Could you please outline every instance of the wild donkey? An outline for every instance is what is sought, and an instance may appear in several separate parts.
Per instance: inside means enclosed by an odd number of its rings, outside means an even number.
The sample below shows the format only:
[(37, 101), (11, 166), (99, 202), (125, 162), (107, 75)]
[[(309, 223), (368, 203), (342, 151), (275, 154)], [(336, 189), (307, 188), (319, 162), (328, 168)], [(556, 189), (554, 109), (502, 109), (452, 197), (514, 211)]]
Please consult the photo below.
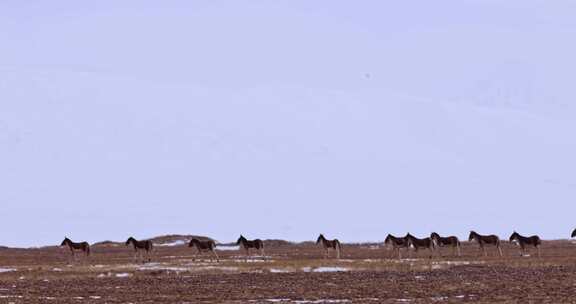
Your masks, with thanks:
[(458, 256), (461, 256), (461, 246), (460, 242), (458, 238), (454, 236), (445, 237), (441, 237), (438, 233), (434, 232), (432, 232), (430, 238), (432, 239), (433, 245), (436, 249), (436, 247), (440, 250), (441, 247), (452, 247), (453, 249), (453, 254), (457, 253)]
[(261, 256), (264, 256), (264, 244), (262, 240), (258, 239), (252, 240), (248, 240), (244, 237), (241, 235), (237, 241), (235, 245), (239, 245), (245, 249), (248, 258), (249, 255), (250, 257), (250, 249), (253, 248), (260, 251)]
[(421, 239), (415, 237), (409, 233), (406, 236), (408, 248), (413, 247), (416, 253), (417, 253), (420, 248), (428, 249), (430, 254), (429, 258), (432, 258), (433, 248), (434, 244), (431, 239), (429, 237)]
[[(153, 250), (153, 242), (149, 240), (145, 240), (139, 241), (132, 237), (129, 237), (125, 243), (126, 246), (132, 245), (134, 249), (134, 258), (136, 259), (139, 253), (143, 252), (146, 257), (148, 257), (148, 262), (152, 261), (151, 260), (151, 254)], [(145, 259), (144, 256), (143, 259)]]
[(85, 253), (85, 254), (87, 258), (90, 254), (90, 247), (89, 243), (85, 242), (75, 243), (68, 238), (66, 236), (60, 246), (66, 246), (70, 249), (72, 257), (75, 259), (76, 255), (75, 251), (80, 251)]
[(479, 245), (481, 250), (484, 252), (484, 256), (488, 256), (485, 246), (488, 245), (496, 246), (500, 256), (502, 257), (503, 255), (500, 243), (500, 240), (498, 236), (494, 235), (481, 235), (475, 232), (476, 231), (471, 231), (469, 237), (469, 242), (474, 241), (476, 241)]
[[(219, 258), (215, 250), (216, 248), (216, 243), (212, 240), (201, 240), (194, 238), (189, 242), (189, 248), (196, 247), (197, 249), (197, 253), (200, 254), (203, 252), (211, 252), (213, 256), (215, 256), (217, 262), (219, 262)], [(212, 260), (212, 258), (209, 259)]]
[(388, 234), (384, 242), (386, 246), (390, 247), (398, 252), (398, 258), (401, 259), (402, 257), (400, 248), (408, 248), (407, 236), (403, 237), (396, 237), (390, 234)]
[(316, 244), (320, 244), (321, 243), (324, 250), (325, 251), (324, 258), (328, 258), (329, 255), (328, 250), (331, 249), (335, 250), (337, 259), (341, 259), (340, 258), (342, 247), (340, 242), (338, 239), (330, 240), (326, 239), (321, 233), (317, 239)]
[(541, 241), (540, 237), (536, 235), (528, 237), (523, 236), (518, 233), (515, 230), (512, 235), (511, 235), (509, 239), (510, 243), (515, 242), (519, 245), (521, 249), (520, 254), (521, 256), (525, 254), (527, 249), (526, 250), (526, 245), (535, 247), (537, 250), (538, 257), (542, 256), (541, 255), (540, 247), (541, 245)]

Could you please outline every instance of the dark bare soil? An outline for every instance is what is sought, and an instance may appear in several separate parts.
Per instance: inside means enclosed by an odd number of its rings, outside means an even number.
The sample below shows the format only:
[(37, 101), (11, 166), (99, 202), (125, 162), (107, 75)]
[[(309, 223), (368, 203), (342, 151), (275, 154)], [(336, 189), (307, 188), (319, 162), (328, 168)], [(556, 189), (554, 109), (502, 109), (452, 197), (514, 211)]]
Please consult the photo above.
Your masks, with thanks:
[(465, 243), (463, 257), (452, 257), (449, 250), (442, 250), (443, 257), (435, 255), (431, 260), (426, 252), (400, 261), (388, 250), (372, 245), (345, 245), (343, 258), (339, 260), (323, 259), (320, 248), (310, 245), (279, 246), (266, 249), (266, 256), (245, 259), (243, 253), (236, 250), (219, 251), (220, 262), (210, 261), (208, 254), (194, 259), (194, 251), (182, 246), (159, 247), (149, 264), (134, 258), (130, 249), (123, 246), (96, 246), (92, 257), (72, 260), (64, 249), (56, 248), (30, 249), (0, 249), (0, 303), (318, 303), (576, 303), (576, 245), (566, 241), (545, 242), (542, 257), (521, 257), (516, 247), (506, 245), (504, 258), (498, 258), (492, 250), (489, 257), (479, 257), (477, 247)]

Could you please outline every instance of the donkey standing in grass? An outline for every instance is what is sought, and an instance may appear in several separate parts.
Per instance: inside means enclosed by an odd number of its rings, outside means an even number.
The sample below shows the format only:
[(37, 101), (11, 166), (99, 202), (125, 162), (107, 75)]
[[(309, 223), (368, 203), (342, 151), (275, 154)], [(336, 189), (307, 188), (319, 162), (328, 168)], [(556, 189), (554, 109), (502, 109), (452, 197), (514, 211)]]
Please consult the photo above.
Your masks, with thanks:
[(438, 248), (439, 252), (441, 247), (452, 247), (453, 249), (453, 254), (458, 254), (456, 255), (461, 256), (461, 245), (459, 239), (455, 236), (441, 237), (438, 233), (434, 232), (432, 232), (430, 237), (432, 240), (434, 248)]
[(264, 244), (262, 240), (258, 239), (252, 240), (248, 240), (243, 236), (241, 235), (237, 241), (235, 245), (239, 245), (245, 249), (247, 256), (250, 256), (250, 249), (253, 248), (260, 251), (261, 256), (264, 256)]
[(129, 237), (125, 243), (126, 247), (132, 245), (134, 249), (134, 258), (136, 259), (139, 253), (143, 252), (145, 256), (143, 259), (148, 258), (148, 262), (152, 261), (151, 260), (151, 255), (154, 248), (153, 243), (151, 240), (145, 240), (139, 241), (132, 237)]
[[(200, 239), (193, 238), (189, 243), (189, 248), (196, 247), (197, 249), (197, 254), (202, 254), (202, 252), (211, 252), (213, 256), (215, 256), (217, 262), (219, 262), (219, 258), (215, 250), (216, 248), (216, 243), (212, 240), (198, 240)], [(212, 257), (210, 259), (212, 262)], [(195, 258), (192, 259), (195, 260)]]
[(316, 244), (322, 244), (322, 246), (324, 250), (324, 258), (328, 258), (329, 254), (329, 249), (331, 249), (335, 250), (337, 259), (340, 259), (342, 247), (340, 241), (337, 239), (329, 240), (325, 238), (323, 234), (320, 234), (318, 238), (317, 239)]
[(525, 254), (527, 250), (526, 246), (532, 246), (536, 248), (537, 250), (538, 257), (542, 256), (541, 255), (540, 247), (542, 242), (541, 241), (540, 237), (536, 235), (528, 237), (523, 236), (518, 233), (515, 230), (511, 236), (510, 236), (509, 240), (511, 243), (515, 242), (519, 245), (521, 249), (520, 254), (521, 256)]
[(408, 248), (413, 247), (416, 253), (417, 253), (420, 248), (427, 249), (428, 249), (430, 254), (429, 258), (432, 258), (432, 255), (434, 247), (434, 243), (433, 243), (431, 238), (429, 237), (428, 237), (421, 239), (415, 237), (409, 233), (408, 233), (406, 237)]
[(385, 245), (390, 247), (398, 252), (398, 258), (400, 259), (402, 258), (401, 253), (401, 248), (408, 248), (407, 236), (403, 237), (396, 237), (390, 234), (388, 234), (384, 242)]
[(80, 251), (85, 253), (86, 257), (90, 256), (90, 247), (89, 243), (85, 242), (75, 243), (68, 238), (66, 236), (60, 246), (66, 246), (70, 249), (72, 257), (75, 259), (76, 257), (76, 251)]
[(503, 252), (502, 251), (499, 237), (495, 235), (481, 235), (475, 232), (476, 231), (471, 231), (469, 235), (469, 242), (474, 241), (478, 243), (485, 256), (489, 255), (488, 254), (485, 248), (486, 245), (491, 245), (496, 247), (501, 257), (503, 256)]

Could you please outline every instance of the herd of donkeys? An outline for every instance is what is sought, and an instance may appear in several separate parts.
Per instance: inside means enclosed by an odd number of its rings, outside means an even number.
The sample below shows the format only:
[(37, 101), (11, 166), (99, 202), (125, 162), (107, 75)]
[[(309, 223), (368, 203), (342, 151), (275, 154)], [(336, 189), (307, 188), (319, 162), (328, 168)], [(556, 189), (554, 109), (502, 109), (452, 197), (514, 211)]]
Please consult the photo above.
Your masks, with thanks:
[[(442, 237), (438, 233), (434, 232), (429, 237), (423, 238), (418, 238), (408, 233), (402, 237), (398, 237), (388, 234), (384, 242), (385, 245), (398, 252), (398, 259), (402, 258), (401, 249), (408, 249), (412, 248), (416, 251), (423, 249), (429, 250), (431, 258), (433, 252), (441, 247), (447, 247), (452, 248), (454, 255), (461, 256), (461, 247), (460, 240), (455, 236)], [(517, 244), (520, 248), (522, 256), (531, 247), (536, 248), (538, 256), (542, 255), (540, 249), (542, 242), (540, 237), (536, 235), (530, 236), (524, 236), (514, 231), (509, 238), (509, 242)], [(469, 235), (468, 241), (477, 243), (484, 254), (487, 255), (486, 246), (492, 246), (496, 248), (500, 256), (503, 255), (500, 238), (495, 235), (481, 235), (472, 230)], [(219, 261), (216, 251), (216, 242), (210, 239), (204, 239), (192, 238), (187, 245), (190, 247), (195, 247), (198, 253), (209, 252)], [(326, 239), (323, 234), (320, 234), (316, 241), (324, 250), (324, 255), (327, 259), (330, 250), (334, 250), (336, 254), (336, 258), (340, 258), (342, 247), (341, 242), (337, 239)], [(150, 259), (150, 255), (155, 247), (151, 240), (138, 240), (131, 237), (124, 243), (128, 246), (132, 246), (136, 254), (143, 253)], [(258, 250), (260, 255), (264, 256), (264, 242), (260, 239), (247, 240), (242, 234), (237, 240), (236, 244), (245, 250), (247, 256), (250, 256), (250, 249)], [(60, 246), (65, 246), (69, 248), (73, 258), (78, 251), (90, 256), (90, 246), (88, 242), (73, 242), (66, 236)], [(572, 238), (576, 237), (576, 228), (571, 235)]]

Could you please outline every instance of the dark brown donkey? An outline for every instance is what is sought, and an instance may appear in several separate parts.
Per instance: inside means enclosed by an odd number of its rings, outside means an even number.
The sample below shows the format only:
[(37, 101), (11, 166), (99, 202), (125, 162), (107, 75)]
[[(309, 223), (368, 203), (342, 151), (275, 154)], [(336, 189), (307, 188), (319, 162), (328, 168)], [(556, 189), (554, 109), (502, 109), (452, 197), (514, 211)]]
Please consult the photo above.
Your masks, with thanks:
[(248, 240), (244, 237), (241, 235), (237, 241), (235, 245), (239, 245), (245, 249), (247, 256), (250, 256), (250, 249), (253, 248), (260, 251), (261, 256), (264, 256), (264, 244), (262, 240), (258, 239), (252, 240)]
[[(189, 247), (196, 247), (197, 249), (197, 254), (201, 254), (204, 252), (211, 252), (213, 256), (215, 256), (217, 262), (219, 262), (219, 258), (215, 251), (216, 247), (216, 243), (212, 240), (201, 240), (194, 238), (189, 242)], [(195, 258), (192, 259), (195, 260)], [(212, 260), (212, 258), (209, 259)]]
[(408, 247), (413, 247), (416, 253), (418, 252), (420, 248), (427, 249), (429, 250), (430, 254), (430, 258), (432, 257), (433, 249), (433, 243), (430, 237), (428, 237), (421, 239), (415, 237), (409, 233), (406, 235), (407, 243)]
[(125, 243), (126, 246), (132, 245), (134, 249), (135, 253), (135, 258), (137, 257), (138, 253), (143, 252), (148, 258), (149, 263), (151, 260), (151, 254), (153, 250), (154, 246), (153, 247), (153, 242), (149, 240), (145, 240), (139, 241), (132, 237), (129, 237), (127, 241)]
[(461, 256), (461, 246), (460, 242), (458, 238), (454, 236), (442, 237), (437, 233), (436, 232), (432, 232), (430, 237), (432, 240), (434, 248), (438, 248), (440, 250), (441, 247), (452, 247), (453, 249), (453, 254), (456, 255)]
[(90, 255), (90, 247), (89, 243), (85, 242), (76, 243), (71, 241), (69, 238), (65, 237), (63, 241), (60, 246), (67, 246), (70, 250), (73, 258), (77, 257), (76, 256), (76, 251), (80, 251), (84, 252), (87, 257)]
[(385, 245), (390, 247), (398, 252), (398, 258), (400, 259), (402, 258), (401, 253), (401, 248), (408, 248), (407, 237), (396, 237), (390, 234), (388, 234), (384, 242)]
[(541, 255), (540, 248), (541, 244), (541, 240), (539, 236), (535, 235), (534, 236), (526, 237), (521, 235), (515, 231), (512, 234), (509, 239), (510, 243), (515, 242), (519, 245), (521, 249), (520, 254), (521, 256), (525, 254), (527, 250), (526, 247), (529, 246), (535, 247), (537, 250), (538, 257), (542, 256)]
[(484, 252), (484, 256), (487, 256), (487, 252), (485, 248), (486, 245), (490, 245), (495, 246), (498, 250), (500, 256), (502, 257), (503, 255), (502, 251), (499, 237), (495, 235), (481, 235), (475, 232), (476, 231), (471, 231), (469, 237), (469, 242), (474, 241), (478, 243), (480, 247), (480, 249)]
[(321, 233), (317, 239), (316, 244), (321, 244), (324, 249), (324, 258), (328, 258), (329, 254), (329, 249), (331, 249), (335, 250), (337, 259), (341, 259), (340, 258), (342, 247), (340, 241), (337, 239), (329, 240), (324, 237)]

